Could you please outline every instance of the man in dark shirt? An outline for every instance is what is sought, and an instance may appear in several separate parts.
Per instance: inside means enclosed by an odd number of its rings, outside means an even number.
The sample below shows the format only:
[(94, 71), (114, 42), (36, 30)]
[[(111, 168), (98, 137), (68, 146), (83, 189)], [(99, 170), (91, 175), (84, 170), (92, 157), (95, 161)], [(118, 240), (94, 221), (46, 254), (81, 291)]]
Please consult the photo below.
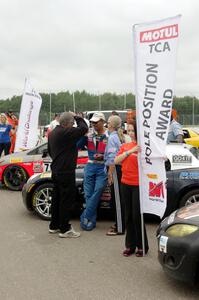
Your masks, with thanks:
[[(48, 150), (52, 160), (51, 168), (52, 172), (52, 178), (54, 185), (51, 208), (52, 216), (49, 228), (49, 233), (54, 233), (59, 232), (59, 237), (79, 237), (80, 233), (75, 231), (69, 222), (71, 217), (71, 213), (75, 198), (75, 194), (76, 190), (75, 185), (75, 172), (78, 153), (76, 144), (79, 139), (87, 133), (88, 127), (83, 119), (69, 112), (64, 112), (60, 118), (60, 124), (49, 134), (48, 143)], [(75, 120), (78, 126), (73, 128), (74, 120)]]

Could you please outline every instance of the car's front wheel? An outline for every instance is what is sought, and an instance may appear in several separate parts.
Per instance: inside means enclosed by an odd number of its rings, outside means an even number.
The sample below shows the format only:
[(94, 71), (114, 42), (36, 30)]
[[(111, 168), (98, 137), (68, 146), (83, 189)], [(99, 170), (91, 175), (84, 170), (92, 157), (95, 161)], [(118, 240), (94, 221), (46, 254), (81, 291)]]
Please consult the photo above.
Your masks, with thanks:
[(186, 206), (197, 202), (199, 201), (199, 189), (195, 189), (191, 191), (184, 195), (180, 201), (179, 206), (180, 207)]
[(53, 189), (53, 183), (45, 183), (36, 188), (34, 192), (32, 197), (33, 205), (34, 208), (39, 217), (45, 220), (50, 220), (51, 218), (51, 205)]
[(6, 186), (10, 189), (15, 191), (22, 190), (23, 185), (25, 184), (28, 179), (28, 175), (24, 169), (21, 166), (15, 165), (11, 166), (8, 166), (5, 170), (3, 176), (3, 180)]

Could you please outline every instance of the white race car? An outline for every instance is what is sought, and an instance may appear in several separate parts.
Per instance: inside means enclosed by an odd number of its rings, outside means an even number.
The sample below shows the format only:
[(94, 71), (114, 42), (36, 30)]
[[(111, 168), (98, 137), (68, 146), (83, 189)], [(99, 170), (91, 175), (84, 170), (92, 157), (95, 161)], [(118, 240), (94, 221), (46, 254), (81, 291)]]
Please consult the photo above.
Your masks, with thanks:
[(182, 169), (195, 168), (199, 167), (199, 150), (198, 148), (191, 145), (186, 144), (172, 143), (173, 144), (168, 144), (166, 147), (166, 155), (168, 159), (166, 163), (166, 169), (169, 170), (175, 170)]

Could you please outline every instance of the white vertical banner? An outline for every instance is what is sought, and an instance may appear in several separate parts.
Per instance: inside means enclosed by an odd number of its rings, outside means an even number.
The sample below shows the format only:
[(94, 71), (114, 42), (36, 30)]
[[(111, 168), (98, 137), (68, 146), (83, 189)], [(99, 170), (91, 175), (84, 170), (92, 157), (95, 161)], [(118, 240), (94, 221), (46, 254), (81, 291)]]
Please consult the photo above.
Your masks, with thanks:
[(41, 97), (32, 87), (30, 82), (27, 78), (25, 81), (25, 86), (21, 104), (19, 119), (19, 123), (18, 125), (16, 137), (15, 152), (20, 151), (25, 149), (29, 149), (35, 146), (38, 140), (38, 126), (39, 114), (42, 102), (42, 98)]
[(136, 112), (138, 136), (138, 143), (141, 147), (141, 152), (139, 162), (140, 192), (141, 212), (155, 214), (161, 217), (164, 215), (167, 200), (166, 187), (166, 173), (164, 163), (166, 152), (166, 144), (170, 121), (171, 112), (174, 93), (174, 84), (176, 64), (178, 37), (179, 39), (179, 26), (180, 16), (169, 18), (155, 22), (139, 24), (133, 27), (134, 41), (135, 71)]

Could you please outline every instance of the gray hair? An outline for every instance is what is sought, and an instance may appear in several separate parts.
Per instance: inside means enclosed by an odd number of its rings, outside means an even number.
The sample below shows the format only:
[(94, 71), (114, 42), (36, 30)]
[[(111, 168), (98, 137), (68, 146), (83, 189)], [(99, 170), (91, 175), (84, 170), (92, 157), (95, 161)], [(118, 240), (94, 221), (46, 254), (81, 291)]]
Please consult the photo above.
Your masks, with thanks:
[(117, 129), (121, 128), (122, 121), (120, 117), (116, 115), (113, 115), (109, 117), (108, 122), (112, 124), (111, 125), (114, 129), (118, 130)]
[(125, 139), (122, 128), (121, 129), (122, 123), (122, 122), (121, 118), (117, 115), (113, 115), (109, 117), (108, 121), (115, 130), (117, 131), (119, 139), (120, 139), (121, 143), (123, 143)]
[(72, 124), (74, 122), (74, 118), (72, 113), (68, 112), (65, 112), (61, 114), (59, 122), (61, 126), (66, 126)]

